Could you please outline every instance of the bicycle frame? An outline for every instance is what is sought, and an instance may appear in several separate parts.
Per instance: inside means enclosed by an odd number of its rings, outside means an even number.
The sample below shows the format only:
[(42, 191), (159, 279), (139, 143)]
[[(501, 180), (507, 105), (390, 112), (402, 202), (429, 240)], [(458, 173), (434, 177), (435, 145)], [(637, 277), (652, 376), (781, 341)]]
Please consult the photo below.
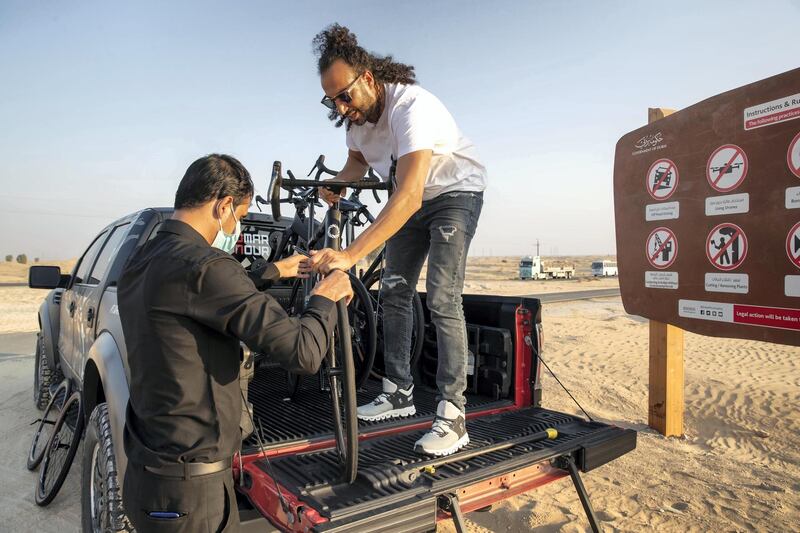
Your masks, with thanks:
[[(346, 302), (340, 301), (336, 303), (337, 311), (339, 338), (333, 342), (338, 342), (342, 361), (339, 363), (336, 349), (332, 345), (328, 352), (329, 376), (334, 418), (334, 432), (341, 461), (343, 465), (342, 476), (344, 482), (353, 483), (357, 475), (358, 461), (358, 427), (356, 415), (355, 369), (352, 352), (351, 333)], [(387, 190), (390, 186), (378, 180), (361, 180), (357, 182), (350, 182), (334, 180), (318, 181), (322, 172), (335, 173), (324, 167), (324, 159), (321, 155), (314, 167), (318, 169), (316, 179), (312, 180), (295, 179), (291, 174), (289, 179), (282, 178), (280, 161), (274, 162), (269, 188), (269, 199), (274, 220), (280, 221), (281, 188), (312, 187), (321, 188), (351, 187), (355, 189)], [(335, 250), (341, 250), (342, 213), (337, 202), (327, 212), (323, 226), (325, 233), (325, 246)], [(343, 378), (342, 389), (342, 397), (344, 401), (345, 421), (343, 426), (339, 400), (339, 377)], [(313, 221), (313, 201), (311, 202), (311, 220)], [(309, 226), (309, 232), (313, 231), (313, 222)]]

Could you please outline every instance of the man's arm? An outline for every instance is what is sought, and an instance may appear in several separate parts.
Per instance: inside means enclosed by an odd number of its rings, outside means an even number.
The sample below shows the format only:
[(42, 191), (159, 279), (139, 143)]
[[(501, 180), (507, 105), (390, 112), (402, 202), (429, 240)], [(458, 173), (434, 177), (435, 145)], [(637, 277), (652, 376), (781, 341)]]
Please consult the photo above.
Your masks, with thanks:
[(189, 316), (215, 330), (238, 338), (252, 349), (262, 352), (288, 370), (299, 373), (316, 373), (331, 341), (333, 329), (336, 323), (336, 314), (334, 302), (340, 295), (335, 291), (328, 293), (331, 298), (318, 294), (312, 295), (302, 317), (290, 317), (271, 295), (258, 291), (243, 269), (233, 258), (221, 257), (209, 261), (198, 272), (189, 293), (188, 312)]
[(420, 150), (404, 155), (397, 160), (397, 188), (388, 201), (385, 207), (379, 214), (374, 223), (369, 226), (345, 251), (353, 264), (383, 244), (398, 231), (421, 206), (425, 180), (429, 172), (432, 154), (432, 150)]
[(354, 150), (348, 150), (348, 156), (344, 166), (334, 179), (348, 181), (356, 181), (362, 178), (366, 173), (369, 167), (368, 164), (362, 153)]
[[(354, 150), (349, 150), (347, 159), (345, 165), (333, 179), (340, 181), (356, 181), (362, 178), (368, 170), (369, 166), (362, 153)], [(339, 197), (345, 195), (346, 190), (344, 189), (337, 193), (323, 187), (320, 191), (320, 196), (326, 203), (330, 204), (338, 200)]]
[(280, 273), (278, 268), (274, 263), (270, 263), (263, 259), (258, 259), (246, 272), (248, 276), (253, 282), (257, 289), (262, 291), (267, 289), (276, 281), (280, 279)]

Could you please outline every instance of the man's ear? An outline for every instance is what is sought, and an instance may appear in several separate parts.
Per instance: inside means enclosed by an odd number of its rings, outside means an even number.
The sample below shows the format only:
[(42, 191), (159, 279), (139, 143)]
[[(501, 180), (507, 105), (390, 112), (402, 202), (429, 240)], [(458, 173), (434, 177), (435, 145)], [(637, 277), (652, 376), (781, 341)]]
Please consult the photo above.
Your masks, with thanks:
[(215, 212), (213, 214), (215, 218), (222, 220), (226, 212), (232, 207), (233, 201), (233, 196), (226, 196), (216, 201), (214, 209)]
[(374, 90), (377, 88), (377, 84), (373, 74), (370, 69), (366, 69), (362, 75), (363, 78), (372, 89)]

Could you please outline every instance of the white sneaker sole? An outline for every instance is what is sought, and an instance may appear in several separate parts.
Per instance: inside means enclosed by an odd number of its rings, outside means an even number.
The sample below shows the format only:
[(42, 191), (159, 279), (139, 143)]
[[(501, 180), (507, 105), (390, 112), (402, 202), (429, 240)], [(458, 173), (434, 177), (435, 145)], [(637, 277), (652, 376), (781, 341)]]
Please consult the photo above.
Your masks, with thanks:
[(432, 450), (424, 448), (424, 446), (415, 444), (414, 448), (415, 451), (439, 457), (453, 454), (470, 443), (469, 435), (465, 433), (458, 441), (448, 448), (437, 450)]
[(387, 411), (376, 415), (367, 415), (357, 414), (357, 419), (364, 421), (379, 421), (394, 418), (412, 416), (416, 414), (416, 409), (414, 405), (409, 407)]

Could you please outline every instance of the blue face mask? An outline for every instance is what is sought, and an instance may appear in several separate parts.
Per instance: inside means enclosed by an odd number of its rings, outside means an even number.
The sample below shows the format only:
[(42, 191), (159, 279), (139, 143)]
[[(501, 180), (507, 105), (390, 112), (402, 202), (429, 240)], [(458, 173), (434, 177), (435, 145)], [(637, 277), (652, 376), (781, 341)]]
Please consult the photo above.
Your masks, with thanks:
[(241, 232), (241, 223), (236, 217), (231, 206), (231, 214), (236, 222), (234, 233), (230, 234), (225, 233), (222, 227), (221, 219), (218, 219), (219, 229), (211, 246), (219, 249), (229, 254), (233, 253), (236, 244), (239, 239)]

